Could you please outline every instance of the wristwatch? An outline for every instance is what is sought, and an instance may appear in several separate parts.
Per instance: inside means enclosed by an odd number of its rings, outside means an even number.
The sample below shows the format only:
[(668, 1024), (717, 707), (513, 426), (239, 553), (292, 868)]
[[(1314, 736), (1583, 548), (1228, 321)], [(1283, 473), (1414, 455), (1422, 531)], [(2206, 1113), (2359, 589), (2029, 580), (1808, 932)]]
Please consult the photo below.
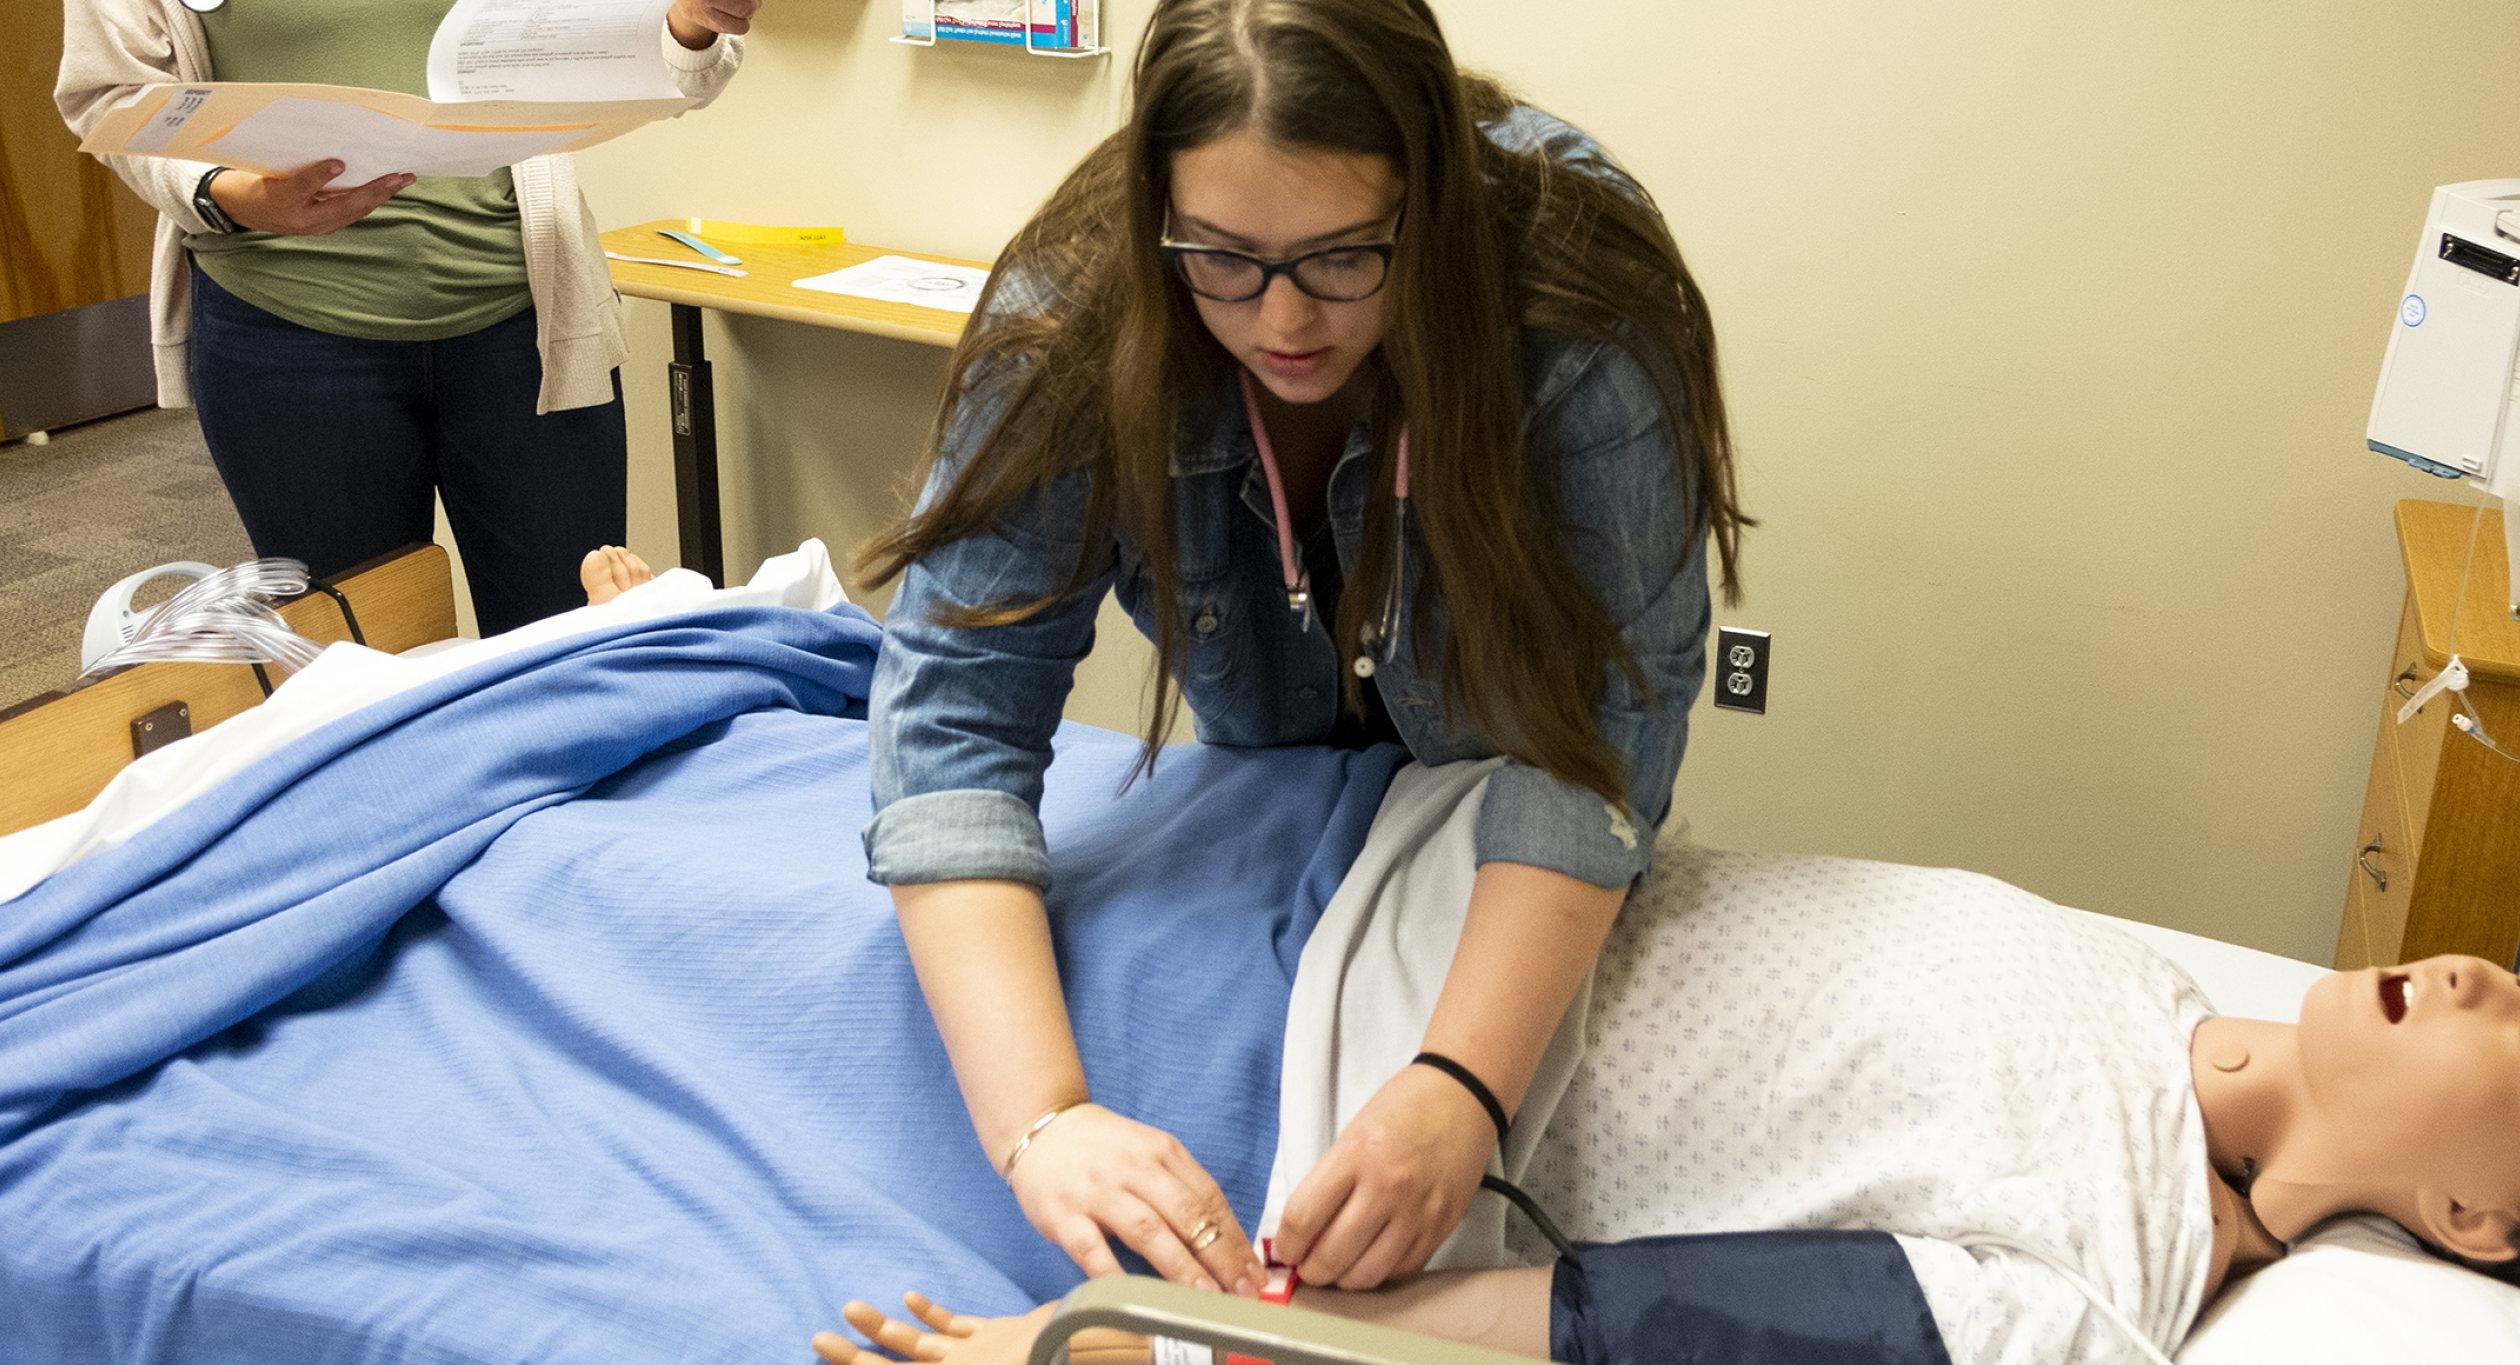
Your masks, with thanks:
[(239, 226), (223, 212), (210, 192), (212, 181), (228, 167), (213, 167), (204, 174), (197, 183), (192, 196), (192, 203), (196, 212), (213, 232), (223, 234), (233, 233), (239, 230)]

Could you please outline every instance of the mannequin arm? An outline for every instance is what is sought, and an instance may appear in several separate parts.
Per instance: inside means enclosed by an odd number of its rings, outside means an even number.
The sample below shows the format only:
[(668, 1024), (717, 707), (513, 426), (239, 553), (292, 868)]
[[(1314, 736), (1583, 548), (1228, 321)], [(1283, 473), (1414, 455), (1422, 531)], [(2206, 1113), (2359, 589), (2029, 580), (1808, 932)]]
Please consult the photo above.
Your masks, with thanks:
[(1281, 1365), (1526, 1365), (1532, 1359), (1304, 1309), (1279, 1306), (1193, 1290), (1151, 1278), (1131, 1276), (1089, 1281), (1064, 1299), (1031, 1349), (1030, 1365), (1053, 1365), (1072, 1336), (1095, 1328), (1162, 1336), (1224, 1350), (1257, 1355)]

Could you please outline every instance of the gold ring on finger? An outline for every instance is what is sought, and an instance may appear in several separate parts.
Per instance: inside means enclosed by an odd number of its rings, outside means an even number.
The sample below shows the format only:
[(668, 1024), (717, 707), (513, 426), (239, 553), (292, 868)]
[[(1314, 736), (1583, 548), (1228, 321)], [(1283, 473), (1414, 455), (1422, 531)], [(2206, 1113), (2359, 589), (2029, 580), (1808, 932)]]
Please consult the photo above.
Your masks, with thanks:
[(1192, 1233), (1188, 1245), (1195, 1252), (1205, 1250), (1221, 1236), (1221, 1229), (1211, 1220), (1203, 1220)]

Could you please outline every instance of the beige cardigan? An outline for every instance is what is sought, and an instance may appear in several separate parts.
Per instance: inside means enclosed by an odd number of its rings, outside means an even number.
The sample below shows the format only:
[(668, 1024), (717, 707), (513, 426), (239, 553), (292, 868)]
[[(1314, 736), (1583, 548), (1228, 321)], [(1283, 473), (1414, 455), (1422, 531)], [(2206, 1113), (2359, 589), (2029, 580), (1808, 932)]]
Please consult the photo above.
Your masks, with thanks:
[[(627, 355), (617, 304), (591, 212), (579, 191), (571, 157), (558, 155), (530, 159), (513, 167), (543, 370), (538, 412), (599, 405), (612, 398), (611, 373)], [(82, 136), (106, 113), (146, 84), (211, 80), (207, 45), (196, 15), (179, 0), (73, 0), (64, 6), (66, 40), (55, 100), (72, 130)], [(104, 159), (139, 196), (159, 212), (151, 288), (151, 324), (159, 402), (167, 408), (190, 405), (187, 362), (190, 325), (190, 278), (183, 243), (186, 235), (210, 230), (192, 207), (193, 191), (209, 164), (171, 159), (110, 157)], [(667, 31), (660, 34), (663, 57), (683, 92), (705, 104), (723, 90), (741, 62), (742, 39), (722, 36), (709, 49), (685, 50)]]

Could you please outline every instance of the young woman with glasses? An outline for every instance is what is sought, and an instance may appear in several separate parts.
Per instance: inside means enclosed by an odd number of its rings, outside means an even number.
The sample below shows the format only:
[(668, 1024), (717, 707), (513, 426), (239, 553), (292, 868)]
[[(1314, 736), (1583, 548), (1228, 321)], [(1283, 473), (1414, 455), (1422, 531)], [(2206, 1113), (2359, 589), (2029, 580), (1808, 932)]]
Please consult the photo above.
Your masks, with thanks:
[(1457, 68), (1425, 0), (1159, 0), (1140, 50), (1130, 122), (1085, 159), (1009, 247), (955, 359), (922, 497), (862, 558), (875, 582), (898, 581), (872, 701), (875, 814), (864, 835), (871, 878), (888, 886), (976, 1130), (1034, 1225), (1094, 1274), (1115, 1270), (1114, 1236), (1171, 1279), (1251, 1292), (1263, 1276), (1233, 1208), (1182, 1141), (1094, 1105), (1066, 1016), (1045, 902), (1050, 868), (1037, 806), (1055, 727), (1106, 592), (1114, 592), (1158, 650), (1146, 763), (1165, 740), (1176, 687), (1204, 742), (1243, 746), (1399, 743), (1427, 764), (1494, 756), (1468, 921), (1421, 1059), (1392, 1077), (1291, 1197), (1276, 1248), (1311, 1283), (1361, 1288), (1420, 1268), (1466, 1212), (1492, 1151), (1664, 821), (1704, 663), (1710, 541), (1729, 587), (1741, 527), (1707, 306), (1647, 194), (1584, 134)]

